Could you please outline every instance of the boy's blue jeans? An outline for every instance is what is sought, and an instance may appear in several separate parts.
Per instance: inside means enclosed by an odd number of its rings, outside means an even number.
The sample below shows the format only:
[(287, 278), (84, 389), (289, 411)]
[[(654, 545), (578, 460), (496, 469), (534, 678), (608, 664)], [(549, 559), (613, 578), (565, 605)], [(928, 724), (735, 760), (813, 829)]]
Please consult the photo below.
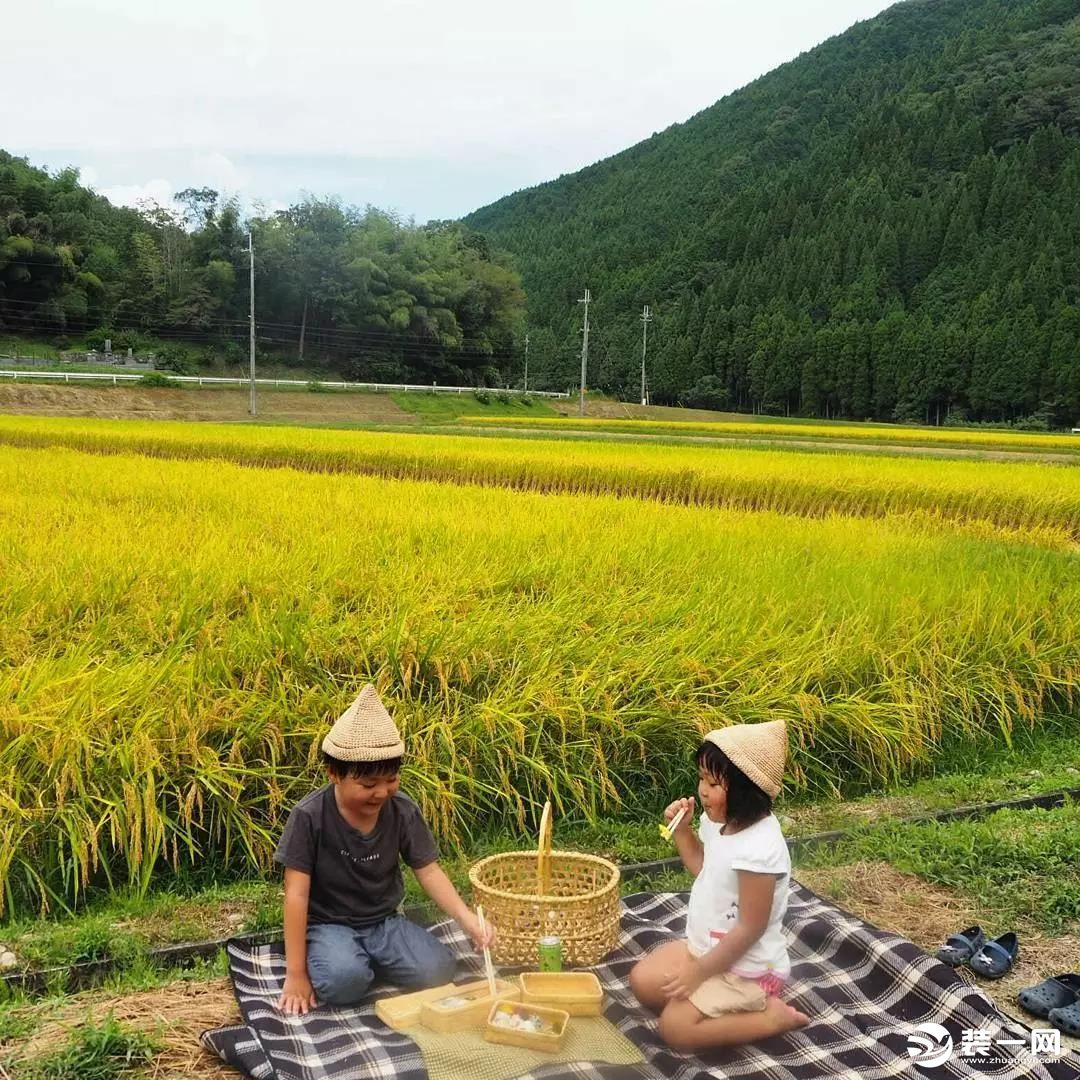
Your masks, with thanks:
[(335, 1006), (353, 1005), (362, 1000), (377, 975), (407, 989), (419, 989), (451, 982), (454, 976), (456, 961), (450, 950), (427, 931), (397, 913), (378, 923), (358, 929), (338, 924), (309, 925), (307, 932), (307, 964), (309, 977), (319, 1003)]

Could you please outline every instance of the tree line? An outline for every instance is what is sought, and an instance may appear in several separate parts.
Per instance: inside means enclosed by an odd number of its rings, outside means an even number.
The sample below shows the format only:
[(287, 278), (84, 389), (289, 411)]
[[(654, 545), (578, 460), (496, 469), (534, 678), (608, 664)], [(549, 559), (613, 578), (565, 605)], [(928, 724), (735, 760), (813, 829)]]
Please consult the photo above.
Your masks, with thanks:
[(373, 207), (352, 208), (331, 199), (308, 198), (284, 211), (243, 216), (237, 203), (206, 187), (177, 192), (175, 209), (148, 204), (137, 210), (115, 206), (82, 185), (73, 167), (53, 175), (0, 151), (0, 330), (66, 340), (137, 342), (147, 335), (236, 357), (246, 354), (249, 303), (248, 232), (256, 250), (256, 313), (260, 348), (300, 363), (326, 366), (348, 378), (396, 381), (503, 383), (513, 377), (526, 306), (521, 284), (507, 257), (491, 249), (483, 236), (456, 222), (438, 221), (419, 226)]
[(1080, 48), (1080, 3), (1063, 1), (941, 0), (901, 4), (775, 71), (693, 118), (588, 169), (498, 201), (465, 219), (515, 255), (530, 297), (530, 369), (538, 380), (561, 388), (576, 382), (582, 288), (591, 289), (590, 382), (627, 398), (637, 396), (641, 308), (651, 305), (649, 382), (656, 401), (781, 414), (942, 422), (948, 417), (997, 422), (1030, 419), (1056, 426), (1080, 422)]

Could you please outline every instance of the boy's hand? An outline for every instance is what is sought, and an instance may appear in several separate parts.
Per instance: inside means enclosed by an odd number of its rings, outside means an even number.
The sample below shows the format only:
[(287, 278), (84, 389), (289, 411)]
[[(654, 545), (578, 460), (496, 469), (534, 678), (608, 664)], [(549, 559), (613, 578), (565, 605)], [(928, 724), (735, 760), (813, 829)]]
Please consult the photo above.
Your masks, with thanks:
[(310, 1009), (317, 1007), (318, 1003), (309, 977), (306, 972), (300, 975), (286, 974), (283, 991), (277, 1002), (277, 1007), (288, 1015), (306, 1015)]
[(692, 828), (692, 821), (696, 803), (693, 797), (674, 800), (666, 809), (664, 813), (664, 819), (669, 825), (679, 812), (685, 809), (685, 813), (674, 831), (677, 833), (690, 832)]
[(477, 951), (481, 951), (485, 946), (490, 948), (495, 940), (495, 931), (490, 923), (486, 923), (486, 929), (482, 932), (478, 917), (470, 911), (459, 920), (459, 924), (464, 932), (468, 935)]
[(661, 986), (662, 991), (669, 1000), (682, 1000), (687, 998), (705, 981), (699, 965), (694, 958), (687, 956), (679, 962), (675, 969), (668, 974)]

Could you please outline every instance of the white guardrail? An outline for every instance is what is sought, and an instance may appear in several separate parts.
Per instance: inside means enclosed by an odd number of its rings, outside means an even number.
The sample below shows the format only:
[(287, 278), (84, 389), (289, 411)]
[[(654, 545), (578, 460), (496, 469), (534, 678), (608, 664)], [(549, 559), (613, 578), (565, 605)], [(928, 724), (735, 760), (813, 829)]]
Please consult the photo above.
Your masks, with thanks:
[[(513, 389), (412, 384), (393, 384), (335, 381), (272, 379), (255, 378), (256, 386), (290, 387), (387, 392), (455, 393), (460, 394), (483, 392), (560, 399), (570, 398), (566, 392), (528, 391)], [(141, 374), (110, 372), (75, 372), (0, 370), (0, 378), (44, 380), (81, 381), (105, 381), (117, 385), (122, 382), (141, 382), (145, 376)], [(172, 382), (196, 385), (229, 385), (243, 387), (250, 387), (250, 379), (233, 377), (187, 376), (158, 372)]]

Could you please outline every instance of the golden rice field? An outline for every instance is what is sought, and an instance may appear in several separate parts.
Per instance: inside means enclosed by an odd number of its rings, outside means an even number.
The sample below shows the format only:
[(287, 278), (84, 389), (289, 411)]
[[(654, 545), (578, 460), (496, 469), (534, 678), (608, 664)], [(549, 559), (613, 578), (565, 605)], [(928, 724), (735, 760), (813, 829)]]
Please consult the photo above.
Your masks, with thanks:
[[(0, 483), (0, 879), (7, 911), (72, 901), (90, 882), (148, 884), (153, 873), (189, 865), (264, 866), (288, 808), (317, 782), (316, 740), (366, 679), (376, 681), (406, 733), (406, 784), (445, 839), (522, 825), (549, 794), (564, 817), (650, 814), (689, 781), (689, 755), (701, 733), (723, 723), (785, 717), (792, 728), (791, 791), (863, 790), (928, 762), (939, 752), (1077, 711), (1080, 686), (1080, 565), (1075, 544), (1076, 472), (1054, 467), (813, 458), (799, 455), (588, 446), (249, 428), (0, 420)], [(746, 505), (703, 497), (665, 503), (664, 482), (686, 493), (739, 491)], [(833, 512), (854, 494), (871, 516), (847, 517)], [(605, 478), (620, 497), (563, 493), (601, 490)], [(432, 482), (432, 478), (477, 479), (488, 486)], [(935, 498), (952, 506), (951, 514), (932, 515)], [(762, 494), (749, 498), (756, 465)]]
[(879, 424), (838, 424), (783, 421), (724, 422), (676, 421), (608, 418), (534, 417), (513, 418), (476, 416), (467, 418), (469, 425), (528, 427), (538, 430), (569, 430), (683, 436), (763, 437), (802, 440), (808, 439), (910, 446), (945, 447), (1080, 454), (1080, 435), (963, 428), (926, 428)]
[(326, 430), (149, 421), (122, 421), (0, 416), (0, 444), (33, 447), (63, 446), (105, 454), (132, 452), (164, 458), (215, 458), (251, 465), (295, 468), (319, 472), (368, 474), (398, 479), (448, 481), (547, 493), (608, 494), (698, 506), (816, 516), (838, 513), (857, 516), (918, 515), (949, 521), (983, 522), (1005, 529), (1041, 534), (1045, 542), (1070, 545), (1080, 540), (1080, 469), (1036, 463), (989, 463), (971, 460), (882, 459), (871, 455), (798, 453), (794, 451), (621, 444), (477, 437), (461, 435)]

